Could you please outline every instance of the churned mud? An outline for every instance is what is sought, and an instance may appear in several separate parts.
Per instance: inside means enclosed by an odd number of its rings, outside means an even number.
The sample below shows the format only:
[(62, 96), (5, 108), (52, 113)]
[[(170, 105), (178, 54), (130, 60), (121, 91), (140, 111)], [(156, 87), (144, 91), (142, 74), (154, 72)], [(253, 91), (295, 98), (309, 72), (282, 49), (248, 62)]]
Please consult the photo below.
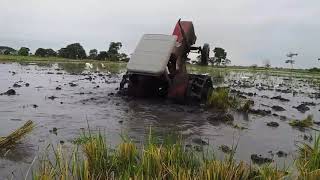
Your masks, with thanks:
[[(5, 177), (14, 174), (24, 174), (38, 152), (49, 144), (62, 144), (66, 148), (71, 147), (72, 142), (79, 134), (84, 129), (100, 130), (106, 133), (109, 142), (116, 145), (121, 139), (121, 134), (127, 135), (138, 143), (143, 143), (151, 127), (155, 135), (163, 136), (175, 132), (181, 134), (186, 140), (187, 146), (199, 151), (208, 146), (212, 147), (220, 158), (233, 151), (232, 147), (237, 147), (235, 157), (239, 159), (260, 164), (267, 162), (274, 162), (280, 165), (289, 163), (295, 153), (297, 141), (309, 142), (314, 134), (314, 129), (319, 129), (320, 101), (319, 85), (311, 78), (292, 78), (285, 76), (272, 76), (265, 73), (249, 72), (216, 72), (211, 74), (213, 78), (215, 86), (229, 86), (231, 93), (242, 99), (251, 100), (255, 103), (246, 114), (233, 111), (226, 113), (217, 112), (204, 106), (187, 106), (174, 104), (167, 100), (151, 99), (135, 99), (117, 95), (117, 91), (124, 69), (123, 65), (94, 64), (78, 63), (44, 64), (25, 64), (9, 63), (0, 65), (0, 136), (4, 136), (17, 127), (21, 126), (27, 120), (33, 120), (37, 125), (32, 134), (25, 139), (13, 149), (8, 152), (4, 152), (0, 158), (0, 176)], [(289, 125), (290, 120), (306, 118), (308, 114), (313, 114), (314, 122), (312, 128), (295, 128)], [(202, 73), (195, 70), (194, 73)]]

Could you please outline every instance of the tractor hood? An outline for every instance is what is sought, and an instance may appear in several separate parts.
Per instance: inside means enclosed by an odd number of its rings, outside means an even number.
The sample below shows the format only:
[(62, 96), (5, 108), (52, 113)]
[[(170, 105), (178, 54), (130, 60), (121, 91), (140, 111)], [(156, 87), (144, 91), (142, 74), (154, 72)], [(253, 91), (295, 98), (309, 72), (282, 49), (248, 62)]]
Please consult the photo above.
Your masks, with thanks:
[(162, 74), (165, 70), (176, 43), (177, 36), (173, 35), (153, 34), (144, 34), (140, 40), (138, 44), (127, 65), (127, 69), (129, 73), (145, 74), (149, 75), (158, 76)]

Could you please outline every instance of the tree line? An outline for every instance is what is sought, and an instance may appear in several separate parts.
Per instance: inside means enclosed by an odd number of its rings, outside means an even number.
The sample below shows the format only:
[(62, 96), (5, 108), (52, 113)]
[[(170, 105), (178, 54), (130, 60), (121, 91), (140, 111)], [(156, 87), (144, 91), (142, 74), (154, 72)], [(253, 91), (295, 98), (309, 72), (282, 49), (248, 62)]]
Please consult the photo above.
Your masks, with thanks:
[(221, 66), (219, 65), (225, 66), (231, 63), (231, 60), (227, 58), (227, 53), (224, 48), (219, 47), (215, 47), (213, 50), (214, 55), (213, 57), (209, 57), (208, 61), (203, 63), (201, 60), (201, 56), (200, 54), (197, 58), (197, 61), (195, 63), (202, 65), (208, 65), (209, 62), (212, 66)]
[[(127, 54), (118, 52), (122, 46), (122, 42), (110, 42), (108, 50), (103, 51), (99, 51), (99, 53), (97, 49), (92, 49), (90, 50), (88, 56), (83, 46), (79, 43), (74, 43), (67, 45), (67, 46), (56, 51), (50, 48), (46, 49), (47, 48), (39, 48), (35, 51), (34, 55), (36, 56), (43, 57), (60, 57), (70, 59), (89, 59), (100, 60), (123, 61), (128, 61), (129, 59)], [(0, 54), (10, 55), (14, 55), (27, 56), (32, 55), (29, 48), (27, 47), (22, 47), (18, 50), (16, 50), (10, 47), (4, 46), (0, 46)]]

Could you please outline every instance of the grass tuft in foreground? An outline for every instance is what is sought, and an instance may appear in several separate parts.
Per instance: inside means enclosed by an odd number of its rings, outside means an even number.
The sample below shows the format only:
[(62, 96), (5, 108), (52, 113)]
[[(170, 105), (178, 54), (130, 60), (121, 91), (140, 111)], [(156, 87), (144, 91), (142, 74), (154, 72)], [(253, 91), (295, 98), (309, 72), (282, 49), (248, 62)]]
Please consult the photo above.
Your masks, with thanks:
[[(158, 144), (150, 134), (148, 142), (143, 147), (139, 148), (131, 141), (125, 140), (114, 149), (109, 148), (104, 137), (100, 133), (96, 135), (83, 134), (79, 142), (70, 158), (66, 158), (66, 154), (60, 146), (54, 152), (55, 157), (52, 161), (48, 156), (40, 160), (39, 167), (33, 173), (33, 179), (37, 180), (44, 179), (81, 179), (85, 180), (90, 179), (193, 179), (197, 180), (204, 179), (216, 180), (227, 179), (239, 180), (252, 179), (278, 179), (284, 177), (286, 174), (271, 167), (271, 166), (260, 168), (253, 167), (243, 162), (236, 162), (233, 157), (233, 152), (227, 159), (221, 161), (215, 159), (213, 155), (210, 155), (209, 151), (205, 152), (197, 153), (190, 148), (188, 148), (179, 140), (173, 141), (171, 140)], [(83, 153), (78, 151), (78, 146), (82, 149)]]
[(320, 177), (320, 135), (314, 140), (314, 144), (310, 145), (306, 143), (302, 143), (298, 148), (299, 156), (297, 160), (296, 161), (297, 167), (300, 173), (300, 178), (303, 179), (316, 179)]

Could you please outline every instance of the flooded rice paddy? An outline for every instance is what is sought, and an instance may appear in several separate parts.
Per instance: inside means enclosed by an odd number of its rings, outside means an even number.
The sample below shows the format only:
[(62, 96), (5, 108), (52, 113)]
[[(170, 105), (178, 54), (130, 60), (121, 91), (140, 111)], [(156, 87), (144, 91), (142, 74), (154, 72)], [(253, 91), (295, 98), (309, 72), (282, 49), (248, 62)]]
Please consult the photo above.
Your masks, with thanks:
[[(0, 136), (5, 136), (28, 120), (33, 120), (37, 125), (34, 131), (14, 148), (6, 152), (1, 152), (0, 163), (0, 177), (18, 177), (24, 175), (35, 157), (49, 144), (62, 144), (66, 148), (72, 147), (72, 141), (85, 129), (99, 130), (105, 133), (109, 142), (115, 145), (121, 141), (121, 134), (127, 135), (138, 143), (143, 143), (151, 128), (156, 135), (163, 136), (175, 132), (183, 135), (186, 140), (186, 144), (196, 147), (197, 150), (208, 143), (215, 151), (216, 155), (220, 158), (226, 156), (219, 147), (223, 145), (232, 146), (237, 146), (236, 159), (251, 162), (251, 155), (255, 154), (270, 158), (281, 167), (286, 164), (290, 164), (294, 159), (297, 142), (309, 142), (320, 127), (316, 124), (320, 116), (320, 101), (319, 86), (315, 80), (319, 77), (296, 75), (292, 77), (288, 73), (281, 75), (268, 72), (218, 70), (208, 68), (204, 69), (192, 67), (188, 69), (195, 73), (204, 73), (208, 70), (213, 78), (215, 86), (227, 86), (231, 88), (231, 92), (244, 99), (250, 99), (254, 101), (253, 109), (248, 113), (231, 112), (234, 118), (233, 125), (217, 122), (213, 117), (217, 114), (214, 110), (203, 107), (177, 105), (165, 100), (153, 99), (134, 99), (117, 95), (117, 89), (125, 69), (125, 64), (109, 63), (52, 63), (23, 63), (6, 63), (0, 65), (0, 93), (12, 89), (16, 90), (16, 95), (0, 95)], [(293, 119), (302, 119), (312, 114), (316, 122), (311, 128), (303, 129), (294, 128), (289, 125), (289, 121)]]

